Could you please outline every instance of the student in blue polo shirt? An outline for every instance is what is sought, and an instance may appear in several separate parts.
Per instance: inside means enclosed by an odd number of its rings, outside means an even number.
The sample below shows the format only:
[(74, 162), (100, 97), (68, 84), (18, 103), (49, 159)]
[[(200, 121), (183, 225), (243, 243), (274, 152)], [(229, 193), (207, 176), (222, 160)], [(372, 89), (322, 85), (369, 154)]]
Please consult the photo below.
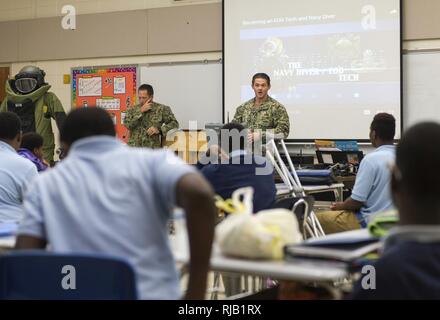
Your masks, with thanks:
[(253, 202), (253, 209), (255, 213), (272, 207), (275, 201), (276, 193), (275, 182), (273, 172), (273, 166), (263, 157), (254, 154), (246, 150), (245, 144), (246, 132), (243, 125), (236, 123), (227, 123), (222, 128), (222, 137), (227, 141), (221, 141), (221, 148), (216, 145), (210, 151), (217, 154), (214, 156), (220, 156), (219, 163), (211, 163), (203, 166), (200, 162), (197, 165), (206, 179), (210, 182), (214, 189), (216, 194), (220, 195), (223, 199), (229, 199), (234, 191), (240, 188), (247, 187), (253, 187), (254, 191)]
[[(16, 249), (42, 249), (49, 245), (51, 251), (62, 253), (86, 253), (107, 254), (127, 259), (134, 266), (140, 299), (180, 299), (179, 279), (168, 238), (167, 223), (175, 206), (181, 207), (185, 212), (189, 232), (190, 258), (188, 289), (185, 297), (191, 299), (204, 299), (214, 226), (215, 210), (212, 190), (206, 180), (194, 169), (168, 151), (128, 147), (116, 138), (114, 124), (107, 112), (99, 108), (81, 108), (71, 112), (66, 119), (60, 133), (60, 139), (67, 156), (59, 165), (40, 176), (31, 185), (24, 201), (24, 217), (18, 232)], [(29, 163), (36, 171), (35, 166)]]
[(21, 122), (19, 118), (16, 114), (9, 112), (2, 112), (0, 115), (0, 223), (7, 222), (18, 222), (22, 219), (23, 213), (22, 207), (23, 197), (28, 185), (38, 174), (37, 170), (32, 162), (19, 156), (17, 152), (20, 146), (22, 137), (21, 126)]
[(431, 122), (417, 124), (405, 132), (397, 148), (396, 155), (396, 163), (392, 172), (391, 185), (391, 191), (394, 202), (399, 212), (400, 218), (399, 226), (391, 230), (384, 243), (384, 253), (374, 266), (375, 274), (369, 273), (368, 286), (362, 286), (363, 278), (357, 283), (351, 296), (352, 299), (440, 299), (440, 171), (438, 167), (440, 160), (440, 124)]
[(370, 126), (370, 138), (372, 145), (377, 149), (365, 156), (360, 165), (353, 190), (351, 196), (343, 202), (334, 203), (331, 208), (332, 211), (326, 211), (318, 212), (317, 216), (326, 234), (358, 229), (366, 226), (369, 221), (369, 217), (374, 213), (393, 209), (389, 188), (390, 180), (390, 172), (389, 167), (394, 163), (395, 155), (395, 147), (393, 143), (395, 132), (395, 119), (391, 114), (383, 113), (378, 113), (374, 118)]

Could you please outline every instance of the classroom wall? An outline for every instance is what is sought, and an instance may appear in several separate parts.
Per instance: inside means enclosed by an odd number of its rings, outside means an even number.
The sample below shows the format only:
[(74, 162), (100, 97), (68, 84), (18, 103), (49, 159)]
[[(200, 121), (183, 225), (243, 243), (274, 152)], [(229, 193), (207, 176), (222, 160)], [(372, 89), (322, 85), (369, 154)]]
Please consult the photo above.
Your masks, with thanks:
[[(0, 0), (0, 37), (6, 45), (0, 52), (0, 64), (7, 65), (12, 62), (51, 61), (66, 59), (84, 59), (98, 57), (118, 57), (153, 55), (165, 55), (181, 53), (221, 52), (221, 0), (206, 1), (188, 0), (181, 1), (165, 0), (118, 1), (108, 0), (35, 0)], [(435, 16), (440, 4), (439, 0), (403, 0), (403, 26), (404, 50), (412, 51), (440, 49), (440, 20)], [(77, 10), (77, 30), (69, 31), (61, 29), (61, 7), (66, 4), (73, 4)], [(22, 19), (28, 20), (16, 21)]]
[[(66, 112), (70, 111), (71, 107), (71, 84), (63, 84), (63, 75), (72, 73), (70, 68), (82, 66), (100, 66), (113, 65), (136, 64), (146, 64), (150, 63), (175, 62), (197, 61), (206, 60), (217, 60), (221, 58), (221, 52), (209, 52), (207, 53), (179, 54), (170, 55), (134, 56), (111, 58), (81, 59), (46, 61), (31, 61), (20, 63), (11, 63), (11, 74), (15, 75), (24, 66), (30, 64), (37, 66), (46, 71), (46, 81), (52, 86), (51, 91), (55, 93), (61, 101)], [(56, 148), (59, 148), (59, 134), (55, 124), (53, 124), (56, 140)]]
[(86, 14), (114, 12), (133, 10), (139, 10), (155, 8), (172, 7), (184, 6), (198, 4), (220, 3), (222, 0), (185, 0), (181, 1), (167, 0), (78, 0), (0, 0), (0, 21), (9, 21), (31, 19), (53, 17), (62, 15), (61, 8), (65, 5), (74, 5), (79, 15)]
[(221, 13), (222, 9), (220, 3), (208, 3), (210, 4), (160, 8), (104, 13), (77, 15), (76, 20), (76, 30), (63, 30), (61, 17), (53, 17), (0, 22), (0, 39), (7, 44), (0, 52), (0, 63), (9, 62), (23, 62), (31, 60), (50, 60), (143, 55), (222, 51), (222, 30)]
[(202, 61), (200, 60), (217, 60), (221, 58), (221, 52), (208, 52), (206, 53), (193, 53), (183, 54), (131, 56), (108, 58), (78, 59), (47, 61), (29, 61), (11, 64), (11, 74), (15, 75), (23, 67), (30, 64), (38, 66), (46, 72), (46, 81), (52, 86), (51, 91), (55, 92), (60, 99), (66, 111), (71, 109), (71, 84), (63, 84), (63, 74), (71, 74), (71, 68), (85, 66), (103, 66), (116, 65), (141, 64), (171, 62)]
[[(21, 62), (32, 60), (52, 60), (82, 58), (142, 55), (218, 51), (222, 51), (221, 38), (221, 1), (216, 0), (208, 1), (186, 0), (182, 1), (164, 0), (121, 1), (83, 0), (70, 1), (58, 0), (19, 0), (15, 1), (0, 0), (0, 37), (7, 45), (0, 51), (0, 63)], [(440, 8), (440, 0), (403, 0), (403, 29), (404, 49), (411, 50), (440, 49), (440, 21), (436, 15)], [(74, 5), (77, 10), (77, 29), (73, 31), (61, 29), (61, 7), (68, 3)]]
[[(221, 58), (221, 0), (206, 1), (188, 0), (176, 2), (172, 0), (132, 0), (128, 1), (110, 0), (0, 0), (0, 37), (6, 45), (0, 52), (0, 65), (11, 66), (11, 75), (15, 75), (21, 67), (28, 64), (38, 65), (46, 71), (48, 82), (52, 84), (52, 89), (60, 98), (66, 110), (70, 110), (70, 85), (62, 84), (62, 75), (69, 74), (72, 67), (102, 65), (151, 63), (155, 62), (188, 61)], [(436, 15), (440, 8), (440, 0), (403, 0), (403, 48), (408, 51), (431, 50), (440, 50), (440, 21)], [(66, 4), (71, 4), (75, 6), (78, 16), (77, 23), (78, 29), (74, 31), (65, 31), (61, 29), (61, 7)], [(110, 37), (114, 32), (115, 21), (120, 21), (116, 35), (125, 35), (113, 41)], [(295, 150), (310, 149), (302, 145), (293, 147)]]

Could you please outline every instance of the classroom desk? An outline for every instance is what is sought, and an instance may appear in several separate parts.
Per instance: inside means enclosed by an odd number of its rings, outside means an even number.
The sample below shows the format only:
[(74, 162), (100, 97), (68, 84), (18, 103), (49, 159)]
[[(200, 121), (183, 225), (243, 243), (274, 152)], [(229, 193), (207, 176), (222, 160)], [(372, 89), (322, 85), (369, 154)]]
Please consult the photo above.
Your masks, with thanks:
[[(219, 248), (214, 245), (210, 262), (210, 267), (211, 271), (228, 272), (254, 276), (266, 277), (279, 280), (291, 280), (313, 282), (330, 283), (347, 278), (350, 274), (346, 268), (346, 264), (337, 262), (329, 262), (306, 259), (298, 259), (290, 261), (260, 260), (242, 259), (224, 256), (220, 252)], [(324, 238), (328, 239), (356, 238), (370, 235), (367, 229), (356, 230), (329, 235)], [(188, 260), (188, 252), (174, 253), (175, 259), (178, 264), (183, 265), (187, 264)], [(315, 240), (310, 239), (305, 242), (311, 242)], [(322, 237), (316, 240), (322, 240)]]
[(356, 178), (356, 176), (354, 175), (351, 175), (347, 176), (336, 176), (335, 178), (337, 183), (343, 183), (347, 189), (353, 189)]
[[(255, 276), (267, 277), (282, 280), (295, 280), (319, 282), (329, 282), (341, 280), (349, 275), (344, 265), (339, 263), (304, 260), (300, 260), (288, 262), (283, 260), (279, 261), (265, 260), (254, 260), (234, 258), (223, 256), (218, 249), (215, 245), (213, 249), (210, 264), (211, 271), (228, 272), (250, 275)], [(5, 237), (0, 238), (0, 251), (4, 251), (11, 250), (15, 244), (15, 236)], [(177, 264), (186, 265), (188, 260), (188, 252), (180, 253), (174, 252), (175, 260)]]
[[(333, 191), (335, 195), (335, 201), (340, 202), (344, 201), (343, 200), (343, 193), (344, 183), (335, 183), (331, 185), (306, 186), (302, 186), (304, 191), (307, 195), (311, 194), (318, 193)], [(284, 195), (288, 195), (290, 192), (286, 185), (283, 183), (278, 183), (277, 185), (276, 183), (277, 195), (280, 197)]]
[(368, 229), (367, 228), (363, 228), (363, 229), (354, 230), (337, 233), (336, 233), (324, 236), (326, 237), (320, 238), (308, 239), (307, 242), (320, 241), (324, 239), (332, 240), (339, 239), (340, 239), (361, 238), (371, 236)]
[[(328, 283), (341, 280), (345, 278), (349, 275), (345, 265), (341, 263), (304, 260), (289, 261), (261, 260), (242, 259), (224, 256), (220, 253), (218, 249), (213, 248), (213, 251), (210, 262), (210, 271), (227, 272), (251, 276), (256, 276), (281, 280), (289, 280), (306, 281)], [(175, 253), (175, 259), (178, 265), (186, 265), (188, 261), (188, 257), (184, 254)]]
[(356, 178), (356, 176), (354, 175), (350, 175), (348, 176), (335, 176), (336, 181), (339, 183), (350, 182), (354, 182)]
[(286, 261), (267, 261), (249, 260), (226, 257), (218, 253), (213, 256), (211, 263), (211, 269), (216, 271), (240, 273), (255, 276), (259, 276), (277, 279), (278, 280), (294, 280), (320, 282), (328, 282), (337, 281), (347, 277), (348, 273), (344, 265), (335, 263), (317, 262), (312, 262), (308, 260), (300, 260), (288, 262)]

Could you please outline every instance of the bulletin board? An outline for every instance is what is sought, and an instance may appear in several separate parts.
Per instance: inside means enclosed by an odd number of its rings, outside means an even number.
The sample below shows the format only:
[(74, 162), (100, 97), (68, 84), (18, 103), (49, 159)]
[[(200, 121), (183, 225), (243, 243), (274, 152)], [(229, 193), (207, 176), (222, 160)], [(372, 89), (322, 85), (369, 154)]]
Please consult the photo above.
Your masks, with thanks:
[(123, 124), (127, 109), (136, 103), (137, 77), (137, 66), (120, 66), (116, 67), (88, 67), (72, 68), (72, 108), (95, 107), (100, 107), (108, 111), (111, 116), (115, 126), (118, 138), (127, 143), (129, 136), (129, 131)]

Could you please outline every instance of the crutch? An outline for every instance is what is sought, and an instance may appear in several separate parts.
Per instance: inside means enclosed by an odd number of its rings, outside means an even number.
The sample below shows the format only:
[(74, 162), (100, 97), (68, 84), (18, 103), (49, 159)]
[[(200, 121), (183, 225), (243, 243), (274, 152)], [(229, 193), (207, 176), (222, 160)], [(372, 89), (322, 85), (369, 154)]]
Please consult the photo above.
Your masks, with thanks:
[[(297, 184), (302, 190), (302, 196), (306, 195), (300, 181), (292, 162), (290, 157), (286, 146), (284, 140), (280, 139), (280, 143), (286, 156), (288, 164), (290, 168), (290, 171)], [(313, 226), (314, 230), (316, 228), (318, 232), (315, 234), (319, 237), (320, 236), (324, 236), (325, 234), (319, 221), (313, 211), (311, 211), (309, 217)]]
[[(288, 186), (290, 191), (296, 196), (304, 196), (306, 195), (300, 181), (292, 162), (288, 154), (287, 149), (283, 140), (281, 140), (281, 145), (285, 154), (286, 154), (289, 166), (291, 168), (290, 172), (281, 158), (279, 151), (276, 144), (274, 140), (270, 140), (267, 144), (267, 150), (272, 149), (272, 151), (275, 155), (275, 158), (269, 150), (267, 153), (269, 160), (273, 163), (275, 168), (282, 178), (284, 183)], [(305, 228), (311, 236), (315, 237), (319, 237), (325, 235), (320, 224), (313, 211), (312, 210), (305, 220), (306, 223)]]

